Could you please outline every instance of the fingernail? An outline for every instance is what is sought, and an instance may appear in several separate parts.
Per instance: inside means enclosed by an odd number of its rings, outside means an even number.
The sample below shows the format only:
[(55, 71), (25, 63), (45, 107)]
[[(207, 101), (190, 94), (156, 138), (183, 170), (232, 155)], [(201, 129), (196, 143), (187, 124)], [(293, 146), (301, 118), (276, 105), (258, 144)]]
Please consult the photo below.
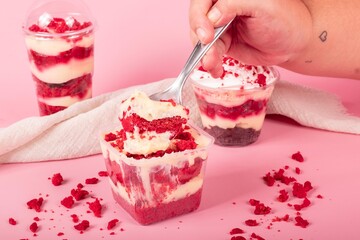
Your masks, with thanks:
[(206, 38), (206, 33), (204, 29), (200, 28), (199, 27), (196, 31), (196, 33), (198, 37), (201, 42), (205, 42), (204, 41)]
[(220, 19), (221, 15), (221, 13), (218, 8), (214, 7), (208, 12), (208, 15), (207, 15), (210, 21), (213, 21), (211, 22), (215, 23)]

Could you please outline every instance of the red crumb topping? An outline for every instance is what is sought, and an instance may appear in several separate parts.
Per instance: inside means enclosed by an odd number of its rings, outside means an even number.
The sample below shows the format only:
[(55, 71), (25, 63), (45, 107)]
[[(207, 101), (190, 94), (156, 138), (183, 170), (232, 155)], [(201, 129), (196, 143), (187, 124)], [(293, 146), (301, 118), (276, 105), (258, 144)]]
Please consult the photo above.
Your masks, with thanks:
[(265, 239), (258, 235), (254, 233), (253, 234), (252, 232), (251, 237), (258, 240), (265, 240)]
[(99, 180), (98, 178), (94, 177), (93, 178), (89, 178), (85, 180), (85, 183), (88, 184), (97, 184)]
[(307, 197), (307, 192), (311, 190), (312, 188), (311, 183), (308, 181), (307, 181), (303, 184), (296, 182), (295, 182), (293, 186), (293, 190), (292, 192), (294, 196), (299, 198), (303, 198)]
[(36, 221), (40, 221), (40, 218), (38, 217), (34, 217), (33, 220)]
[(33, 222), (29, 227), (30, 231), (34, 233), (38, 230), (38, 226), (36, 222)]
[(246, 238), (242, 236), (233, 236), (232, 235), (231, 240), (246, 240)]
[(107, 227), (108, 230), (110, 230), (114, 228), (119, 221), (118, 219), (114, 219), (110, 221), (109, 220)]
[(69, 197), (65, 197), (62, 201), (61, 199), (61, 203), (64, 207), (68, 208), (72, 208), (73, 204), (75, 203), (73, 197), (71, 196), (67, 196)]
[(234, 228), (230, 231), (230, 235), (238, 234), (242, 234), (246, 232), (245, 231), (239, 228)]
[(100, 177), (105, 177), (109, 176), (108, 172), (106, 171), (99, 171), (98, 174)]
[(89, 221), (85, 220), (83, 220), (83, 221), (76, 225), (74, 225), (74, 228), (79, 231), (83, 231), (87, 229), (90, 225)]
[(275, 182), (275, 179), (272, 175), (271, 177), (271, 173), (269, 171), (263, 178), (264, 182), (265, 180), (266, 185), (271, 186), (273, 186)]
[(9, 218), (8, 222), (9, 222), (10, 225), (16, 225), (17, 223), (15, 219), (13, 218)]
[(92, 25), (92, 23), (90, 22), (86, 22), (82, 23), (82, 24), (75, 19), (74, 18), (74, 22), (71, 27), (67, 25), (65, 19), (61, 18), (53, 18), (46, 28), (43, 28), (36, 24), (33, 25), (29, 27), (29, 30), (33, 32), (42, 32), (46, 33), (50, 31), (57, 33), (62, 33), (80, 30), (84, 29)]
[(59, 173), (57, 173), (53, 175), (51, 180), (53, 185), (56, 186), (58, 186), (62, 184), (63, 180), (63, 178), (61, 174)]
[(259, 201), (254, 199), (250, 199), (249, 201), (250, 205), (255, 206), (254, 213), (256, 215), (265, 215), (269, 213), (270, 213), (271, 209), (270, 207), (266, 206), (262, 203)]
[(102, 204), (101, 206), (99, 199), (96, 198), (94, 202), (87, 202), (88, 206), (89, 204), (89, 209), (93, 212), (96, 217), (101, 217)]
[(305, 197), (305, 198), (302, 203), (303, 204), (295, 204), (294, 206), (295, 210), (299, 211), (306, 207), (310, 206), (311, 203), (309, 199)]
[(280, 181), (280, 182), (285, 184), (288, 185), (292, 182), (294, 182), (297, 180), (293, 177), (289, 177), (285, 175), (285, 170), (281, 168), (276, 172), (274, 172), (273, 176), (275, 180)]
[(285, 221), (285, 222), (289, 221), (290, 218), (288, 214), (287, 214), (282, 217), (278, 217), (278, 216), (272, 219), (272, 222), (278, 222)]
[(284, 190), (280, 190), (279, 193), (280, 193), (277, 199), (278, 199), (279, 202), (284, 202), (288, 200), (289, 196), (287, 191), (283, 189)]
[(37, 212), (40, 212), (41, 211), (41, 207), (43, 203), (43, 198), (41, 197), (38, 199), (33, 199), (27, 202), (27, 205), (29, 209), (33, 209)]
[(78, 189), (73, 189), (71, 190), (71, 194), (75, 199), (77, 201), (81, 200), (87, 197), (89, 193), (89, 192), (80, 188), (76, 188)]
[(62, 232), (60, 232), (56, 235), (59, 236), (63, 236), (65, 234)]
[(75, 214), (72, 214), (71, 217), (73, 222), (76, 223), (79, 221), (79, 217)]
[(257, 226), (260, 224), (255, 220), (253, 219), (249, 219), (245, 221), (245, 224), (248, 226)]
[(301, 172), (300, 168), (296, 167), (295, 169), (295, 173), (298, 174), (302, 173)]
[(303, 227), (301, 228), (306, 228), (309, 224), (309, 222), (301, 217), (302, 216), (297, 216), (296, 218), (295, 216), (295, 221), (296, 221), (295, 225), (298, 226)]
[(258, 74), (258, 77), (256, 82), (261, 86), (266, 86), (266, 76), (262, 74)]
[(304, 159), (301, 153), (299, 152), (301, 151), (299, 151), (295, 153), (294, 154), (293, 153), (291, 157), (294, 161), (295, 160), (299, 162), (303, 162), (304, 160)]

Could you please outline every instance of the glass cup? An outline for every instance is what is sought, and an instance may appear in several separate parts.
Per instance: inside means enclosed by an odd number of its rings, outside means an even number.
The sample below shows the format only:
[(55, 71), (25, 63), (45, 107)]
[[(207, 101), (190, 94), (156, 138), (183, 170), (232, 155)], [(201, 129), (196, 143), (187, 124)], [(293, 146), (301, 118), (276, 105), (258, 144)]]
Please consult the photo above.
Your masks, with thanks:
[(199, 80), (191, 79), (200, 114), (203, 127), (205, 131), (215, 138), (215, 144), (223, 146), (245, 146), (257, 141), (260, 135), (266, 113), (267, 104), (272, 94), (275, 84), (279, 77), (278, 73), (274, 68), (270, 67), (266, 69), (272, 77), (267, 80), (267, 84), (254, 84), (251, 86), (242, 85), (222, 86), (212, 87), (206, 83), (207, 79)]
[(56, 113), (64, 109), (75, 103), (92, 97), (92, 83), (94, 64), (94, 35), (95, 21), (84, 3), (79, 0), (48, 0), (35, 2), (27, 15), (23, 28), (25, 43), (27, 49), (32, 77), (35, 83), (40, 116)]
[(111, 141), (106, 141), (108, 132), (101, 136), (100, 141), (102, 152), (106, 162), (106, 166), (113, 195), (118, 204), (125, 210), (138, 222), (143, 225), (147, 225), (167, 219), (194, 211), (200, 206), (206, 161), (208, 156), (208, 148), (213, 144), (213, 138), (197, 127), (190, 125), (194, 137), (198, 145), (196, 149), (167, 153), (160, 157), (154, 157), (143, 159), (136, 159), (125, 155), (114, 147)]

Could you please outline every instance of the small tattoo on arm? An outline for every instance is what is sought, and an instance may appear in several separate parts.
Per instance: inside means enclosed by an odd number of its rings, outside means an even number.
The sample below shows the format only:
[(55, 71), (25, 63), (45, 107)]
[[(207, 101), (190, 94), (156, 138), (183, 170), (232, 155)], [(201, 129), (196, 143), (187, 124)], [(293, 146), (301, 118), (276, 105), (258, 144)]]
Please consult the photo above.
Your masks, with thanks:
[(328, 35), (327, 31), (324, 30), (319, 36), (320, 40), (323, 42), (325, 42), (327, 39), (327, 35)]
[(312, 63), (312, 60), (306, 60), (305, 63)]

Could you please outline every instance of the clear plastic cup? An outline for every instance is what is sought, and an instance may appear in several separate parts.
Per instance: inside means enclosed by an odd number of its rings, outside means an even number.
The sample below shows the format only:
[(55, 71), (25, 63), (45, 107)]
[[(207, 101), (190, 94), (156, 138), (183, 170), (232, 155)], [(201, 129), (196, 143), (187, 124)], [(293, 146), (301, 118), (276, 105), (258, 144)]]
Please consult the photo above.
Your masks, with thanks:
[[(200, 80), (198, 77), (190, 76), (200, 114), (203, 127), (205, 131), (215, 138), (215, 144), (223, 146), (245, 146), (257, 141), (260, 135), (266, 113), (267, 104), (272, 94), (275, 84), (279, 77), (278, 71), (271, 67), (264, 67), (271, 77), (271, 79), (266, 79), (267, 84), (257, 84), (249, 85), (249, 84), (241, 85), (242, 84), (228, 86), (224, 85), (217, 85), (213, 87), (206, 83), (207, 79)], [(222, 78), (217, 80), (221, 82)], [(217, 79), (210, 79), (213, 81)]]
[(139, 223), (143, 225), (147, 225), (184, 214), (189, 213), (197, 209), (200, 205), (206, 164), (208, 155), (208, 148), (213, 144), (213, 138), (197, 127), (190, 126), (198, 145), (196, 149), (179, 152), (166, 153), (161, 157), (154, 157), (143, 159), (136, 159), (125, 155), (114, 147), (111, 142), (105, 140), (107, 132), (101, 136), (100, 141), (102, 152), (105, 160), (112, 192), (115, 199), (121, 207), (125, 210)]
[(55, 113), (66, 108), (75, 103), (92, 97), (92, 82), (94, 66), (94, 35), (95, 21), (86, 5), (80, 0), (49, 0), (35, 2), (30, 9), (22, 26), (25, 39), (25, 44), (27, 49), (32, 77), (35, 83), (40, 115), (47, 115)]

